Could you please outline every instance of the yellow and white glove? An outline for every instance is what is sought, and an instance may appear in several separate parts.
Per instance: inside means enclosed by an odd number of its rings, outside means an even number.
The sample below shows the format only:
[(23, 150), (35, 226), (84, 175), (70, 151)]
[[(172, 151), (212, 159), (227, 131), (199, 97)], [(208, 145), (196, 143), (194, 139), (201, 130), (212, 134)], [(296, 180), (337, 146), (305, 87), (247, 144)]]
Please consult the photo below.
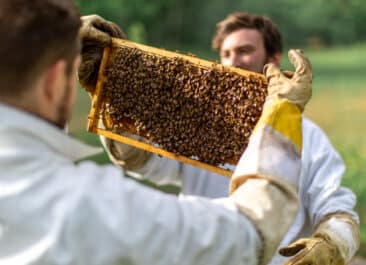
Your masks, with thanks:
[(259, 264), (267, 264), (274, 254), (281, 240), (294, 220), (298, 209), (297, 188), (301, 165), (302, 131), (301, 120), (301, 112), (311, 96), (311, 90), (312, 72), (310, 63), (299, 50), (289, 50), (289, 60), (296, 68), (293, 77), (288, 77), (282, 73), (278, 67), (271, 65), (265, 66), (265, 74), (268, 80), (268, 96), (265, 102), (262, 114), (252, 134), (247, 148), (241, 158), (232, 177), (230, 185), (230, 196), (238, 206), (239, 210), (251, 219), (262, 238), (262, 251)]
[(281, 71), (276, 65), (272, 64), (267, 64), (264, 69), (266, 76), (269, 81), (268, 91), (268, 95), (266, 101), (267, 104), (271, 102), (272, 100), (283, 99), (298, 106), (302, 112), (306, 104), (311, 97), (312, 91), (311, 86), (308, 85), (312, 83), (312, 70), (311, 65), (307, 58), (302, 56), (302, 50), (293, 50), (288, 53), (290, 62), (296, 67), (295, 71), (292, 75), (289, 71)]
[(79, 81), (83, 88), (90, 93), (93, 93), (98, 77), (98, 73), (103, 53), (104, 48), (110, 45), (112, 37), (125, 39), (125, 35), (121, 28), (119, 28), (117, 24), (106, 20), (97, 15), (81, 16), (82, 24), (79, 35), (82, 43), (82, 60), (78, 71)]
[(336, 213), (327, 216), (323, 221), (321, 221), (313, 236), (309, 238), (304, 238), (300, 239), (286, 247), (279, 249), (279, 253), (284, 256), (290, 257), (283, 265), (343, 265), (348, 263), (355, 253), (359, 246), (359, 228), (358, 224), (349, 214), (343, 213)]

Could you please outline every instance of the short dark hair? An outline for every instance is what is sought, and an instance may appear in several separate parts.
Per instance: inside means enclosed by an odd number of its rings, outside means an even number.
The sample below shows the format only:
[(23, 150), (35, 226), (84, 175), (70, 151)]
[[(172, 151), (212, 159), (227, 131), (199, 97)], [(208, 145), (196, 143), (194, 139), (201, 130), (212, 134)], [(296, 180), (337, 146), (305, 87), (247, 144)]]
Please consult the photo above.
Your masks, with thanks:
[(259, 31), (262, 35), (264, 42), (264, 46), (266, 50), (267, 56), (271, 57), (277, 53), (282, 53), (282, 38), (278, 28), (270, 19), (264, 16), (252, 15), (246, 12), (237, 12), (228, 15), (225, 19), (216, 24), (216, 31), (212, 41), (212, 48), (215, 50), (220, 51), (223, 42), (226, 37), (233, 32), (238, 30), (247, 28), (251, 29), (255, 29)]
[(30, 85), (33, 79), (38, 77), (45, 69), (60, 59), (65, 59), (67, 63), (67, 71), (71, 72), (71, 65), (79, 52), (80, 48), (78, 32), (81, 24), (80, 14), (73, 0), (0, 0), (0, 34), (1, 38), (0, 47), (0, 93), (4, 95), (18, 95)]

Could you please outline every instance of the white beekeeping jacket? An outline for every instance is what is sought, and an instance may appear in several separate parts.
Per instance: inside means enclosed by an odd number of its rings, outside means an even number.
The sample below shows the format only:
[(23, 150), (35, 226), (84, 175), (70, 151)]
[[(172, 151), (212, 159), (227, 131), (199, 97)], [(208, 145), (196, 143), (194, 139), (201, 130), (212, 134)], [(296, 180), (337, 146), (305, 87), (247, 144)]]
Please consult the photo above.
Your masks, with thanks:
[(261, 241), (253, 225), (239, 213), (237, 209), (229, 199), (218, 202), (226, 206), (219, 206), (207, 199), (188, 197), (178, 198), (152, 190), (124, 177), (121, 170), (112, 166), (100, 166), (91, 162), (73, 163), (88, 155), (94, 154), (96, 150), (81, 143), (44, 121), (37, 118), (0, 104), (0, 264), (5, 265), (40, 264), (140, 264), (198, 264), (257, 264), (257, 256), (261, 248)]

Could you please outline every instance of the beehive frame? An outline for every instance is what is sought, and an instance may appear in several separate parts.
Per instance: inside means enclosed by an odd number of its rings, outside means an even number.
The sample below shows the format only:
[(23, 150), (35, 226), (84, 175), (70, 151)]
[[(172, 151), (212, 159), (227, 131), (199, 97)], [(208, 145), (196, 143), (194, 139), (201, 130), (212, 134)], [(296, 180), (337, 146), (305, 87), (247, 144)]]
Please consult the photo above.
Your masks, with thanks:
[[(103, 89), (104, 77), (104, 71), (108, 62), (110, 52), (111, 48), (107, 46), (104, 50), (97, 81), (95, 91), (92, 97), (91, 108), (88, 117), (87, 131), (95, 133), (122, 143), (127, 144), (146, 151), (185, 163), (222, 175), (228, 177), (232, 176), (232, 171), (221, 167), (215, 166), (187, 157), (169, 152), (161, 148), (112, 132), (110, 130), (99, 128), (98, 125), (101, 119), (100, 115), (101, 105), (103, 101), (101, 90)], [(145, 53), (170, 58), (181, 58), (201, 68), (212, 68), (215, 63), (197, 58), (148, 46), (124, 40), (112, 38), (112, 46), (121, 47), (137, 48)], [(263, 85), (266, 85), (265, 79), (263, 75), (257, 74), (236, 68), (230, 67), (229, 70), (245, 76), (254, 75), (263, 81)]]

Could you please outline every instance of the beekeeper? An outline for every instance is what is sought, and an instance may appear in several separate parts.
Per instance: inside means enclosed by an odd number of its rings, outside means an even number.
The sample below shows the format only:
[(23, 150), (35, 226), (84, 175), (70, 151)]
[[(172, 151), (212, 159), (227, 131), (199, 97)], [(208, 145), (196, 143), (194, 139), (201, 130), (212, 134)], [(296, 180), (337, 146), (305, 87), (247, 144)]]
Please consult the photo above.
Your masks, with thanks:
[[(72, 0), (1, 0), (0, 5), (0, 32), (2, 39), (0, 43), (0, 169), (0, 264), (164, 264), (265, 264), (273, 254), (281, 238), (292, 222), (297, 210), (296, 192), (300, 167), (301, 141), (301, 112), (311, 95), (311, 67), (300, 52), (291, 50), (290, 59), (296, 67), (295, 79), (283, 79), (278, 69), (270, 66), (266, 71), (269, 79), (268, 96), (263, 114), (250, 141), (248, 149), (242, 157), (232, 182), (231, 196), (220, 201), (184, 196), (180, 198), (155, 191), (126, 178), (120, 168), (112, 166), (100, 166), (91, 161), (77, 162), (89, 155), (94, 154), (96, 150), (67, 135), (64, 130), (71, 112), (76, 93), (76, 76), (80, 61), (78, 36), (80, 24), (79, 13)], [(282, 163), (287, 164), (293, 170), (282, 170)], [(267, 149), (262, 147), (270, 143), (273, 148)], [(292, 130), (285, 129), (284, 124), (290, 126)], [(275, 158), (268, 163), (268, 156)]]

